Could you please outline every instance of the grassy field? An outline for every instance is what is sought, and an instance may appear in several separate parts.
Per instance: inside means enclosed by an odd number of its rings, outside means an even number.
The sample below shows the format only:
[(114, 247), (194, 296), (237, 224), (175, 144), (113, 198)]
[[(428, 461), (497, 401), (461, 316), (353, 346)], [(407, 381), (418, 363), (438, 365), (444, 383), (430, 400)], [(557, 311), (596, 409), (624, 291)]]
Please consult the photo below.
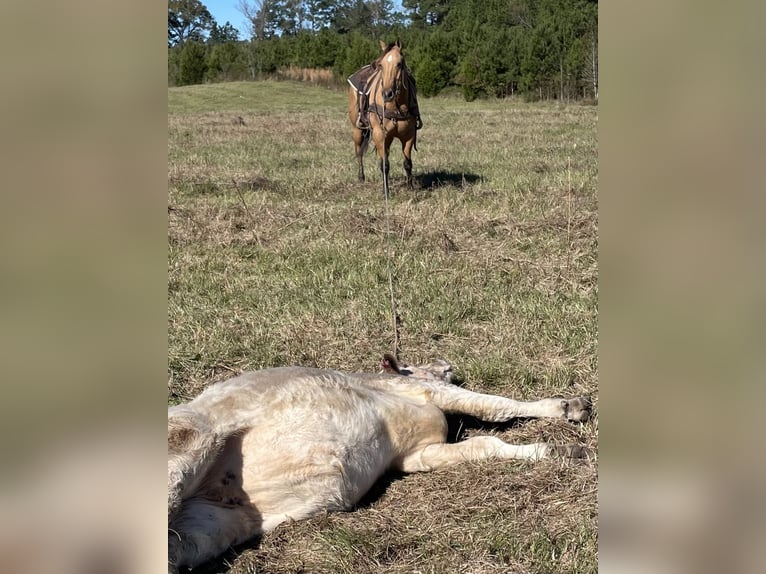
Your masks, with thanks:
[[(597, 353), (597, 107), (493, 101), (466, 102), (447, 98), (421, 99), (423, 124), (414, 158), (415, 191), (406, 190), (398, 143), (391, 151), (392, 192), (386, 221), (381, 178), (372, 152), (366, 157), (367, 183), (358, 185), (344, 91), (285, 82), (223, 84), (169, 89), (168, 241), (169, 403), (188, 400), (211, 382), (262, 367), (295, 364), (347, 370), (377, 370), (383, 352), (392, 350), (394, 338), (387, 272), (387, 245), (391, 250), (402, 360), (413, 364), (443, 357), (453, 363), (466, 388), (524, 399), (589, 394), (598, 408)], [(198, 571), (209, 573), (406, 573), (595, 572), (597, 568), (597, 462), (575, 464), (492, 462), (459, 466), (429, 474), (389, 477), (355, 511), (288, 525)], [(510, 442), (554, 441), (598, 447), (598, 416), (583, 426), (548, 420), (479, 429), (469, 420), (452, 420), (454, 435), (494, 434)]]

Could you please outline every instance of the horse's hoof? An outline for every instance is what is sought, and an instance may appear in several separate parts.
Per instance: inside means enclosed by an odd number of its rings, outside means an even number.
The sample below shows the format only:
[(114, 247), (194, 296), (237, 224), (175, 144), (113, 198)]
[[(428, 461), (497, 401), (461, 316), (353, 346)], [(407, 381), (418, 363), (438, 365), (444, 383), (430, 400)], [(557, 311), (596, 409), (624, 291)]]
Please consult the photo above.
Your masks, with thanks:
[(586, 397), (577, 397), (575, 398), (561, 401), (564, 412), (564, 416), (568, 420), (574, 422), (585, 422), (590, 418), (592, 407), (592, 403), (590, 399)]

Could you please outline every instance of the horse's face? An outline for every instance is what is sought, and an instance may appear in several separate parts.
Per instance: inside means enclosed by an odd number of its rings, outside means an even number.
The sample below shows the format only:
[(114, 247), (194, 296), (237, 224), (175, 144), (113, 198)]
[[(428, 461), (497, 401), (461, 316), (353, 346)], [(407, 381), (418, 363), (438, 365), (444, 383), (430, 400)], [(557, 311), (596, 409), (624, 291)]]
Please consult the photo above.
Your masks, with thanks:
[(382, 56), (378, 62), (382, 76), (382, 93), (384, 101), (387, 102), (394, 100), (402, 84), (402, 76), (404, 65), (404, 61), (398, 41)]

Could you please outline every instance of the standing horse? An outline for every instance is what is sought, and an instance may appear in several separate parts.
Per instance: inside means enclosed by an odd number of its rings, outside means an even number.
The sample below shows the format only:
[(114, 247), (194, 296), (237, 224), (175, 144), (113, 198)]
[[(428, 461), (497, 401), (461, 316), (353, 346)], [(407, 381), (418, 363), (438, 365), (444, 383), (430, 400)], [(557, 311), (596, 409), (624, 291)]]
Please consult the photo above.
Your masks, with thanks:
[(416, 147), (417, 130), (422, 126), (417, 101), (415, 81), (405, 63), (399, 40), (393, 44), (380, 43), (383, 54), (371, 64), (361, 69), (349, 78), (349, 118), (353, 127), (353, 137), (358, 165), (358, 178), (361, 183), (365, 181), (363, 158), (371, 139), (376, 147), (381, 171), (387, 180), (389, 170), (389, 149), (394, 138), (398, 138), (402, 145), (404, 159), (403, 165), (407, 175), (407, 187), (412, 190), (413, 185), (411, 151)]

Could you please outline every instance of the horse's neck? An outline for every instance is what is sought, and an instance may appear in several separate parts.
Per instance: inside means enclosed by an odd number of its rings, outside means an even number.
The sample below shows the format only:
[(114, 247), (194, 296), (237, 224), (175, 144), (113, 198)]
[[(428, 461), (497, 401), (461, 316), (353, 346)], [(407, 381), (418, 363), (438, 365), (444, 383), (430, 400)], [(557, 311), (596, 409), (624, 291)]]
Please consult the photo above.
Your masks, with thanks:
[(407, 91), (408, 97), (412, 102), (416, 103), (417, 97), (416, 88), (413, 76), (409, 70), (407, 70), (406, 75), (404, 79), (404, 83)]
[(410, 87), (406, 84), (410, 84), (407, 80), (407, 74), (402, 73), (401, 81), (401, 85), (399, 88), (399, 97), (395, 99), (401, 107), (401, 105), (410, 106)]
[(407, 106), (408, 111), (412, 113), (416, 111), (418, 107), (416, 93), (409, 71), (402, 74), (402, 87), (401, 92), (402, 94), (401, 99), (403, 104)]
[(400, 108), (403, 106), (411, 107), (413, 100), (410, 85), (409, 75), (405, 70), (401, 74), (399, 81), (399, 85), (397, 88), (397, 96), (395, 102), (396, 107)]

